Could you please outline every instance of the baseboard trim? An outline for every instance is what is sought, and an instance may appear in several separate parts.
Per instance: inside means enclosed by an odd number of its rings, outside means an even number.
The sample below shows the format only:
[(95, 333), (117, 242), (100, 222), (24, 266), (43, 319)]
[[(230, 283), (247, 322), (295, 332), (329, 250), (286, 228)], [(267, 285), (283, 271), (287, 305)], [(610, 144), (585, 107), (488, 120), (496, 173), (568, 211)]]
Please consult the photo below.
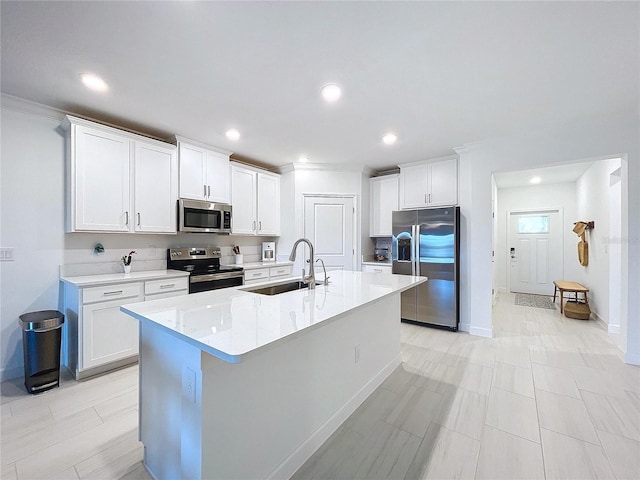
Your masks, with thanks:
[(2, 382), (19, 378), (24, 375), (24, 366), (18, 366), (16, 367), (2, 368), (0, 371), (0, 381)]
[(616, 334), (620, 334), (621, 332), (621, 326), (619, 325), (615, 325), (609, 324), (607, 327), (608, 333)]
[(365, 385), (341, 408), (334, 414), (308, 438), (267, 477), (271, 479), (290, 478), (344, 422), (384, 381), (402, 362), (401, 353), (390, 362), (373, 378)]
[(627, 352), (624, 356), (624, 362), (628, 364), (640, 366), (640, 354), (631, 354)]
[(492, 332), (492, 328), (486, 328), (480, 327), (470, 326), (469, 332), (470, 334), (478, 336), (487, 338), (491, 338), (493, 337)]

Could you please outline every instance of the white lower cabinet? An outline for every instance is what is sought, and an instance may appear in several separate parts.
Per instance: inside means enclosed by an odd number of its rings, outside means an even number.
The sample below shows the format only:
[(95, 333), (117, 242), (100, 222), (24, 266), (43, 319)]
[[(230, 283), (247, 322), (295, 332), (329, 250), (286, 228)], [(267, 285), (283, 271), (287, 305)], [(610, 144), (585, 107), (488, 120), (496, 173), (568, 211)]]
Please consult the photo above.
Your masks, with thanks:
[(365, 272), (377, 273), (390, 274), (392, 273), (392, 269), (391, 265), (375, 265), (363, 264), (362, 267), (362, 271)]
[(267, 280), (277, 280), (281, 277), (290, 276), (292, 272), (293, 266), (291, 265), (281, 265), (277, 266), (253, 269), (245, 269), (244, 274), (244, 284), (248, 285), (266, 281)]
[(121, 305), (188, 294), (188, 277), (176, 277), (176, 278), (144, 280), (97, 286), (79, 287), (68, 283), (64, 284), (64, 311), (65, 317), (62, 353), (62, 363), (79, 379), (134, 363), (138, 360), (139, 346), (139, 321), (119, 311)]
[(82, 313), (80, 327), (82, 340), (80, 349), (82, 361), (79, 365), (79, 370), (86, 370), (138, 355), (138, 321), (120, 312), (119, 307), (123, 304), (143, 301), (143, 282), (130, 283), (112, 285), (105, 287), (95, 287), (83, 289), (82, 296)]

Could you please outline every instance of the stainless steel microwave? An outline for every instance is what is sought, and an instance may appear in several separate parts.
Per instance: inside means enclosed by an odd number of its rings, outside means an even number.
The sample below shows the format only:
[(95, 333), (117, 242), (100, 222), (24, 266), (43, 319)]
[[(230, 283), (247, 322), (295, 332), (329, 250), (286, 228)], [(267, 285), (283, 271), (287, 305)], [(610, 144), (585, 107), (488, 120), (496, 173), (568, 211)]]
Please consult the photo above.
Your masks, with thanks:
[(204, 201), (185, 199), (178, 199), (178, 226), (179, 231), (188, 232), (216, 233), (228, 234), (231, 233), (232, 221), (232, 209), (231, 205)]

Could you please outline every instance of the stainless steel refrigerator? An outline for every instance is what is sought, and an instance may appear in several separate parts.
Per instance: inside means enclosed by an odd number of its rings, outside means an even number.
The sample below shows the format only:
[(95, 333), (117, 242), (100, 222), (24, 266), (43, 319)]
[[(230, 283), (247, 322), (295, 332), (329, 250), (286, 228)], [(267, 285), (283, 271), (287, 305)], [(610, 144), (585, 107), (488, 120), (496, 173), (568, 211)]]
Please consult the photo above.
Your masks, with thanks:
[(401, 317), (403, 321), (412, 323), (457, 331), (459, 322), (459, 232), (460, 214), (459, 207), (453, 206), (429, 209), (394, 211), (392, 215), (392, 273), (428, 277), (428, 281), (401, 294)]

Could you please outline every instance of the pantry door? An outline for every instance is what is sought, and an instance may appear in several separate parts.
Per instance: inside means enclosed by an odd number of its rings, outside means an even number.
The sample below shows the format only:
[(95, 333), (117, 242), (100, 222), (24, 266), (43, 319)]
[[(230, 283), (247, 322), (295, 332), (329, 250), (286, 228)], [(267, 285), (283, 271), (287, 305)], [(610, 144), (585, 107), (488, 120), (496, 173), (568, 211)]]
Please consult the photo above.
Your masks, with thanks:
[(557, 209), (548, 210), (528, 211), (509, 211), (509, 237), (507, 257), (510, 264), (510, 291), (514, 292), (547, 295), (552, 295), (554, 291), (553, 281), (563, 279), (563, 258), (562, 209)]
[[(314, 254), (316, 259), (321, 258), (325, 263), (327, 270), (353, 270), (355, 253), (354, 238), (354, 229), (355, 217), (354, 198), (347, 196), (324, 196), (304, 195), (304, 236), (310, 240), (314, 246)], [(318, 261), (316, 268), (321, 272), (321, 267)], [(308, 253), (304, 254), (308, 259)]]

